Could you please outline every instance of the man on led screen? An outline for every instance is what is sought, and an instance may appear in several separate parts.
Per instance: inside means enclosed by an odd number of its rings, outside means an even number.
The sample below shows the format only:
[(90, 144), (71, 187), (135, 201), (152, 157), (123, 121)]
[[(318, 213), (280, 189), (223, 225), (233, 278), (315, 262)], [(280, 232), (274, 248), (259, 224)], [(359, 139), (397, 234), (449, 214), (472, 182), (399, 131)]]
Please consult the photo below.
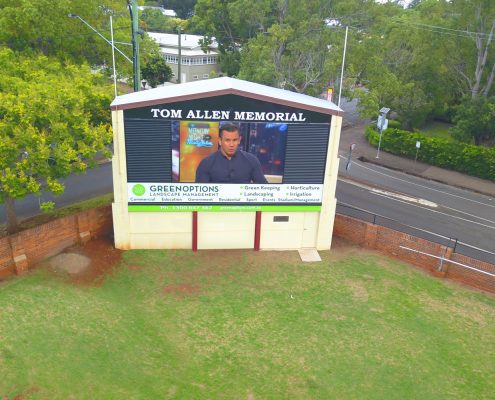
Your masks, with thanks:
[(230, 124), (226, 124), (220, 127), (219, 134), (219, 150), (203, 159), (200, 163), (196, 171), (196, 183), (259, 183), (257, 184), (268, 183), (263, 174), (259, 160), (252, 154), (238, 149), (241, 140), (239, 129), (236, 125)]

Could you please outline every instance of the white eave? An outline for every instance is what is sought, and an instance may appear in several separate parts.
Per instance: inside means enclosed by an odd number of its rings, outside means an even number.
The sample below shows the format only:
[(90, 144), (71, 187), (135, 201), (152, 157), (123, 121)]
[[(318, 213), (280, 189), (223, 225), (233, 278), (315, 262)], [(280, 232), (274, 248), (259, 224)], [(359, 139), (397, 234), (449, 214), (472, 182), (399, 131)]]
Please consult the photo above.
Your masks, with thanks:
[(331, 102), (310, 96), (229, 77), (223, 77), (196, 81), (131, 93), (116, 97), (111, 104), (112, 110), (132, 109), (149, 106), (210, 97), (231, 94), (282, 105), (333, 115), (342, 115), (344, 111)]
[[(181, 56), (209, 56), (213, 55), (214, 56), (219, 54), (219, 53), (211, 49), (208, 53), (204, 53), (200, 48), (197, 49), (181, 49)], [(161, 53), (167, 55), (178, 55), (178, 48), (167, 48), (161, 47), (160, 50)]]

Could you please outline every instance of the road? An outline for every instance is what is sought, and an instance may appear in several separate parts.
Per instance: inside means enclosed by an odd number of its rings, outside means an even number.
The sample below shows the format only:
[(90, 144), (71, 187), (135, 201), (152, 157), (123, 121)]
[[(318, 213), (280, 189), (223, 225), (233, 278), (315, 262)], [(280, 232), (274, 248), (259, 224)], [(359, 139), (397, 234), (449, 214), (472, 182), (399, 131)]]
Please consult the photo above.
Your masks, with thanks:
[[(375, 219), (377, 223), (432, 239), (444, 243), (458, 241), (457, 251), (487, 261), (495, 262), (495, 199), (476, 193), (448, 186), (377, 166), (353, 160), (349, 170), (345, 169), (346, 159), (342, 157), (340, 167), (340, 176), (337, 187), (338, 211), (347, 214), (370, 220)], [(58, 207), (113, 191), (111, 166), (109, 162), (91, 170), (87, 174), (73, 176), (67, 179), (65, 193), (57, 198), (49, 194), (43, 194), (40, 199), (32, 195), (17, 203), (17, 211), (19, 216), (24, 218), (38, 213), (40, 201), (55, 201)], [(5, 223), (5, 209), (0, 204), (0, 223)], [(348, 206), (367, 211), (369, 214), (347, 208)], [(477, 248), (494, 253), (492, 254), (476, 251)], [(375, 215), (384, 217), (377, 220)], [(421, 231), (415, 230), (408, 227), (415, 227)], [(435, 235), (427, 234), (432, 231)]]
[[(25, 218), (39, 214), (39, 203), (47, 201), (54, 201), (57, 208), (61, 207), (94, 197), (112, 192), (112, 172), (111, 163), (106, 163), (88, 171), (86, 174), (74, 175), (63, 181), (66, 187), (64, 193), (60, 196), (55, 196), (49, 193), (42, 193), (40, 197), (32, 195), (16, 202), (16, 209), (18, 217)], [(0, 204), (0, 224), (5, 223), (6, 219), (4, 204)]]
[[(434, 233), (445, 237), (445, 244), (451, 239), (462, 243), (456, 248), (459, 252), (492, 262), (495, 260), (495, 199), (487, 196), (416, 177), (374, 165), (352, 160), (350, 170), (346, 171), (346, 158), (341, 157), (340, 176), (337, 188), (337, 198), (342, 212), (351, 214), (343, 206), (350, 206), (365, 210), (371, 213), (386, 217), (405, 225)], [(477, 248), (494, 253), (493, 255), (480, 253)], [(391, 226), (403, 231), (405, 227)], [(436, 240), (443, 242), (441, 237), (432, 238)]]

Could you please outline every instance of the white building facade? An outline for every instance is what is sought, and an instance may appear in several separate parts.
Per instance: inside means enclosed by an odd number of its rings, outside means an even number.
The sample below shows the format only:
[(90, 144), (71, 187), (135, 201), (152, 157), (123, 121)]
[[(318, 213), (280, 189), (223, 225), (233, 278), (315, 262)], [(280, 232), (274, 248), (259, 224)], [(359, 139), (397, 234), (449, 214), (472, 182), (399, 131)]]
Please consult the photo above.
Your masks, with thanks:
[[(203, 38), (202, 36), (187, 34), (181, 34), (180, 42), (181, 58), (181, 71), (180, 82), (183, 83), (200, 80), (207, 79), (214, 76), (218, 76), (221, 72), (218, 63), (218, 54), (216, 42), (211, 45), (207, 53), (202, 50), (198, 40)], [(172, 82), (179, 83), (179, 35), (175, 34), (169, 34), (148, 32), (148, 35), (159, 44), (162, 54), (167, 64), (171, 67), (173, 74)]]

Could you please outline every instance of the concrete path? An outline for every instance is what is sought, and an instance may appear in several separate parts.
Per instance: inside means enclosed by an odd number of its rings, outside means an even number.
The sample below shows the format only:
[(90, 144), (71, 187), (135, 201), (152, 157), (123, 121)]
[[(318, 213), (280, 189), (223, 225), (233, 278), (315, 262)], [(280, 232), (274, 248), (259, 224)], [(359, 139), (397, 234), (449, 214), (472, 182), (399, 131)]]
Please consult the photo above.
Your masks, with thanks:
[(356, 142), (356, 146), (352, 154), (353, 159), (360, 159), (367, 162), (377, 164), (392, 169), (401, 171), (409, 174), (444, 183), (448, 185), (463, 188), (480, 193), (495, 197), (495, 182), (490, 181), (474, 177), (468, 175), (418, 162), (411, 159), (400, 157), (380, 150), (380, 154), (378, 160), (376, 157), (377, 153), (377, 149), (370, 145), (364, 136), (364, 131), (366, 126), (365, 122), (361, 121), (355, 125), (344, 124), (342, 129), (339, 150), (339, 155), (348, 156), (350, 145)]

